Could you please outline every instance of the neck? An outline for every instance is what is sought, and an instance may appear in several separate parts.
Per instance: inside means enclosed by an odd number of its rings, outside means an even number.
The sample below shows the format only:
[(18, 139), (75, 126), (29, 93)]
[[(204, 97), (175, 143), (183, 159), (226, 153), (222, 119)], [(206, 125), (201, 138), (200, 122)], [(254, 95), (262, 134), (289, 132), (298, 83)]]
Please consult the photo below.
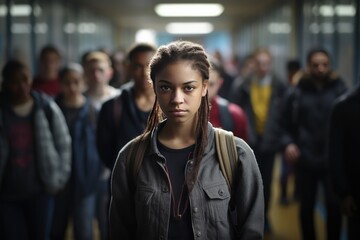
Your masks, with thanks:
[(85, 101), (85, 97), (81, 94), (79, 95), (77, 95), (64, 98), (63, 102), (65, 106), (70, 107), (79, 107), (83, 106), (83, 105)]
[(134, 93), (135, 98), (135, 102), (138, 108), (143, 111), (146, 112), (150, 111), (152, 109), (154, 101), (155, 101), (155, 94), (152, 88), (140, 89), (135, 88)]
[(107, 96), (109, 94), (109, 90), (107, 85), (94, 85), (96, 86), (89, 87), (88, 91), (88, 95), (91, 97), (96, 98), (101, 98)]
[(58, 77), (58, 73), (56, 72), (42, 72), (40, 75), (41, 79), (48, 80), (52, 80), (57, 78)]
[(194, 123), (190, 125), (186, 123), (184, 124), (175, 124), (168, 122), (167, 122), (162, 130), (159, 134), (159, 141), (166, 146), (173, 149), (179, 149), (187, 147), (192, 145), (195, 144), (196, 140), (196, 127)]

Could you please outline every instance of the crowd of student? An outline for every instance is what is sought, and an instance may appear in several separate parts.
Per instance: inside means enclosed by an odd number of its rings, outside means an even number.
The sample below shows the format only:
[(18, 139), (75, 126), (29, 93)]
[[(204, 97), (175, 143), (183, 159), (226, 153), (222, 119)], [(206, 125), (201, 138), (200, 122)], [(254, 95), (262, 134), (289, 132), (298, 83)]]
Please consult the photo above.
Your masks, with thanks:
[[(198, 92), (199, 112), (204, 108), (203, 103), (205, 95), (210, 107), (208, 118), (212, 126), (232, 131), (236, 137), (243, 139), (253, 150), (263, 187), (264, 209), (258, 205), (264, 216), (261, 234), (241, 229), (243, 239), (261, 239), (263, 234), (272, 234), (271, 222), (268, 216), (273, 168), (276, 154), (281, 153), (284, 170), (282, 185), (286, 184), (287, 172), (292, 170), (296, 177), (296, 198), (300, 204), (299, 214), (302, 238), (308, 240), (316, 239), (314, 212), (319, 182), (323, 186), (326, 211), (327, 239), (340, 239), (342, 211), (347, 217), (348, 240), (359, 238), (360, 168), (356, 150), (359, 145), (360, 127), (359, 87), (349, 92), (343, 80), (331, 68), (331, 57), (325, 49), (317, 48), (309, 51), (304, 69), (296, 62), (289, 66), (289, 70), (295, 69), (289, 76), (289, 83), (279, 78), (272, 70), (272, 55), (268, 49), (258, 49), (244, 59), (236, 74), (230, 73), (218, 55), (208, 56), (208, 60), (200, 59), (206, 54), (200, 46), (179, 42), (160, 49), (145, 43), (133, 44), (126, 53), (111, 56), (107, 53), (99, 50), (89, 51), (82, 56), (80, 63), (63, 63), (61, 53), (53, 46), (44, 46), (39, 55), (39, 68), (34, 78), (26, 62), (16, 59), (8, 60), (2, 69), (2, 78), (0, 100), (0, 239), (64, 239), (71, 219), (75, 239), (93, 239), (94, 219), (98, 225), (101, 240), (110, 239), (109, 232), (118, 232), (109, 228), (109, 212), (111, 193), (110, 189), (111, 173), (121, 150), (130, 141), (145, 131), (157, 133), (155, 122), (163, 129), (171, 125), (163, 125), (155, 115), (159, 115), (165, 100), (158, 95), (173, 87), (176, 74), (188, 74), (185, 62), (193, 63), (190, 75), (203, 84), (203, 93)], [(184, 230), (191, 238), (208, 239), (196, 230), (174, 225), (170, 216), (170, 236), (175, 237), (175, 230)], [(177, 153), (167, 147), (164, 133), (160, 131), (157, 143), (163, 152), (174, 158)], [(192, 144), (179, 154), (206, 154), (197, 146)], [(140, 196), (135, 201), (149, 203), (152, 196)], [(282, 192), (282, 203), (286, 202), (286, 187)], [(250, 216), (255, 213), (249, 210), (249, 218), (241, 221), (255, 221)], [(165, 86), (156, 88), (160, 77)], [(196, 210), (184, 207), (185, 214)], [(256, 183), (257, 170), (255, 166), (253, 179)], [(192, 57), (195, 48), (198, 52)]]

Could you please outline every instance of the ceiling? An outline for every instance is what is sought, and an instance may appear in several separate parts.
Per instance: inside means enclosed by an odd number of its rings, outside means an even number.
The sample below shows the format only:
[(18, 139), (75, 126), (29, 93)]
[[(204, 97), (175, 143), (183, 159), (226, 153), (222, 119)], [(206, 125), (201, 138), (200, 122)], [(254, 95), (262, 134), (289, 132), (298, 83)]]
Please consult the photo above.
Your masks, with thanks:
[[(78, 2), (85, 5), (94, 11), (107, 17), (108, 17), (119, 27), (127, 29), (133, 29), (150, 28), (159, 31), (165, 31), (165, 25), (169, 22), (181, 22), (206, 21), (213, 24), (215, 30), (225, 30), (229, 31), (254, 18), (257, 18), (284, 0), (223, 0), (216, 2), (224, 5), (224, 12), (219, 17), (205, 18), (165, 18), (157, 16), (154, 10), (154, 6), (159, 3), (165, 3), (165, 1), (151, 0), (75, 0)], [(194, 3), (191, 1), (175, 1), (171, 0), (166, 3)], [(209, 3), (210, 1), (199, 0), (197, 3)]]

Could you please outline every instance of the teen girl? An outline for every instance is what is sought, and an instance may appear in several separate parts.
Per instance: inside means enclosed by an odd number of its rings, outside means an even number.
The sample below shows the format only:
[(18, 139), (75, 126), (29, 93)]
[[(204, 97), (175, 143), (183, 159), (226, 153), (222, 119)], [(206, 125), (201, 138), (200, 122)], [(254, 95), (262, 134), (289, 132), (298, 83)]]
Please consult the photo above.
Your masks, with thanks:
[(147, 129), (135, 142), (149, 141), (149, 146), (145, 152), (141, 166), (133, 182), (133, 173), (129, 170), (128, 153), (132, 144), (127, 144), (120, 152), (113, 170), (112, 181), (112, 198), (110, 210), (110, 231), (111, 239), (246, 239), (263, 239), (264, 216), (263, 191), (260, 173), (252, 150), (239, 138), (235, 138), (239, 161), (237, 173), (230, 191), (220, 167), (216, 152), (214, 137), (214, 129), (209, 122), (209, 106), (207, 96), (207, 89), (210, 65), (205, 51), (200, 45), (185, 41), (178, 41), (159, 48), (150, 63), (150, 76), (156, 96), (156, 100), (148, 121)]

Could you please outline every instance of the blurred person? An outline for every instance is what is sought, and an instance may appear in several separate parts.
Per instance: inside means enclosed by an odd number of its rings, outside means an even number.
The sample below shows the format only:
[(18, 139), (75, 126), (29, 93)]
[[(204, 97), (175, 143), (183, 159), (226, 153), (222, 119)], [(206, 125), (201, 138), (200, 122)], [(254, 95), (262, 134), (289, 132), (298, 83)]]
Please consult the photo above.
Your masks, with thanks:
[(97, 134), (97, 144), (100, 156), (102, 160), (109, 169), (113, 168), (119, 150), (129, 141), (142, 133), (146, 126), (147, 120), (155, 99), (154, 91), (148, 76), (148, 65), (152, 56), (156, 50), (154, 46), (143, 43), (139, 43), (132, 46), (127, 53), (127, 71), (132, 80), (128, 83), (122, 86), (120, 95), (108, 101), (103, 105), (99, 115), (99, 120)]
[(121, 87), (121, 86), (127, 82), (127, 76), (125, 66), (125, 61), (126, 55), (123, 51), (119, 50), (117, 50), (111, 55), (111, 59), (113, 71), (113, 76), (110, 81), (109, 84), (114, 87), (117, 88)]
[(208, 97), (210, 104), (210, 121), (214, 127), (219, 127), (229, 131), (233, 131), (234, 135), (247, 141), (248, 137), (247, 132), (247, 121), (246, 116), (243, 110), (238, 105), (229, 102), (225, 99), (219, 96), (218, 97), (218, 92), (222, 85), (224, 80), (222, 78), (220, 74), (220, 67), (218, 62), (212, 58), (211, 63), (210, 73), (208, 83)]
[(338, 99), (335, 103), (333, 107), (330, 119), (330, 127), (328, 155), (329, 156), (332, 185), (334, 188), (335, 192), (341, 201), (341, 208), (343, 213), (347, 219), (347, 232), (348, 240), (355, 240), (360, 239), (360, 163), (359, 158), (360, 128), (360, 84), (351, 92)]
[(240, 84), (232, 101), (242, 107), (246, 113), (249, 127), (249, 137), (248, 142), (254, 151), (260, 170), (263, 179), (264, 187), (265, 211), (265, 233), (271, 233), (271, 224), (268, 218), (269, 203), (271, 198), (271, 187), (273, 168), (275, 156), (279, 148), (280, 144), (278, 136), (281, 131), (279, 121), (285, 93), (287, 88), (286, 84), (275, 75), (272, 71), (272, 57), (268, 49), (264, 48), (260, 48), (253, 53), (256, 60), (256, 71)]
[(43, 92), (52, 97), (54, 97), (59, 94), (60, 90), (59, 70), (60, 68), (62, 58), (60, 52), (55, 46), (47, 45), (41, 49), (39, 56), (39, 67), (38, 65), (39, 70), (38, 74), (34, 78), (32, 89)]
[[(298, 191), (297, 184), (296, 175), (293, 164), (287, 161), (286, 160), (283, 154), (281, 156), (281, 161), (280, 184), (280, 204), (283, 205), (288, 205), (290, 201), (289, 202), (288, 193), (288, 183), (290, 176), (294, 176), (294, 186), (295, 184), (293, 195), (293, 200), (297, 200), (298, 198)], [(289, 60), (286, 64), (286, 68), (288, 79), (288, 83), (290, 87), (297, 85), (299, 73), (301, 72), (301, 65), (299, 61), (297, 60)]]
[(286, 160), (295, 165), (297, 177), (297, 186), (299, 190), (300, 212), (300, 218), (302, 238), (306, 240), (311, 240), (316, 239), (314, 220), (314, 210), (319, 182), (323, 186), (326, 211), (326, 231), (327, 239), (340, 239), (341, 219), (338, 202), (331, 187), (329, 175), (327, 152), (326, 145), (331, 107), (337, 97), (341, 95), (347, 90), (344, 81), (335, 73), (331, 69), (329, 53), (324, 49), (320, 48), (316, 48), (309, 51), (307, 55), (307, 68), (303, 75), (287, 97), (282, 120), (284, 134), (282, 138), (282, 145), (284, 149), (284, 156)]
[(65, 189), (58, 194), (55, 199), (55, 207), (51, 235), (51, 239), (55, 240), (58, 239), (64, 240), (68, 224), (72, 217), (73, 234), (75, 240), (85, 239), (93, 239), (93, 220), (95, 217), (95, 212), (96, 194), (99, 183), (101, 170), (101, 162), (96, 149), (96, 120), (92, 114), (95, 110), (83, 93), (85, 85), (82, 65), (75, 63), (70, 63), (60, 71), (61, 93), (56, 99), (58, 105), (64, 114), (72, 139), (72, 171), (70, 179)]
[(53, 195), (59, 192), (67, 183), (71, 170), (71, 141), (64, 117), (56, 103), (44, 94), (31, 90), (32, 78), (28, 67), (19, 60), (9, 60), (2, 69), (2, 90), (0, 94), (0, 238), (4, 240), (23, 239), (48, 239), (51, 224)]
[[(105, 53), (100, 51), (92, 51), (84, 55), (84, 69), (87, 86), (85, 93), (89, 100), (90, 104), (95, 111), (91, 111), (92, 117), (96, 123), (96, 129), (97, 127), (98, 115), (103, 103), (112, 98), (118, 95), (121, 92), (108, 84), (113, 73), (109, 56)], [(98, 222), (100, 235), (101, 240), (105, 240), (108, 239), (108, 213), (110, 190), (110, 171), (103, 164), (100, 178), (100, 182), (98, 186), (96, 205), (96, 218)]]
[(235, 97), (236, 99), (237, 92), (236, 92), (243, 81), (245, 79), (249, 78), (255, 72), (256, 68), (257, 65), (256, 60), (253, 54), (248, 54), (243, 60), (238, 74), (234, 79), (229, 92), (229, 100), (232, 101)]
[(219, 72), (223, 80), (223, 82), (220, 89), (219, 88), (218, 95), (221, 96), (223, 98), (228, 99), (231, 87), (233, 80), (233, 76), (229, 73), (225, 67), (226, 67), (226, 64), (222, 54), (220, 51), (215, 51), (213, 58), (218, 62), (219, 68)]
[[(143, 134), (120, 150), (112, 176), (112, 198), (110, 212), (110, 221), (111, 239), (147, 239), (151, 240), (164, 239), (263, 239), (263, 197), (261, 176), (253, 152), (245, 142), (236, 137), (234, 139), (241, 167), (236, 168), (236, 176), (230, 190), (222, 171), (215, 151), (214, 129), (209, 121), (209, 103), (207, 97), (207, 88), (210, 64), (202, 46), (188, 41), (178, 41), (159, 47), (150, 63), (150, 76), (156, 96), (146, 129)], [(139, 148), (142, 142), (149, 142), (148, 147), (141, 159), (138, 174), (133, 178), (127, 167), (127, 157), (132, 146)]]

